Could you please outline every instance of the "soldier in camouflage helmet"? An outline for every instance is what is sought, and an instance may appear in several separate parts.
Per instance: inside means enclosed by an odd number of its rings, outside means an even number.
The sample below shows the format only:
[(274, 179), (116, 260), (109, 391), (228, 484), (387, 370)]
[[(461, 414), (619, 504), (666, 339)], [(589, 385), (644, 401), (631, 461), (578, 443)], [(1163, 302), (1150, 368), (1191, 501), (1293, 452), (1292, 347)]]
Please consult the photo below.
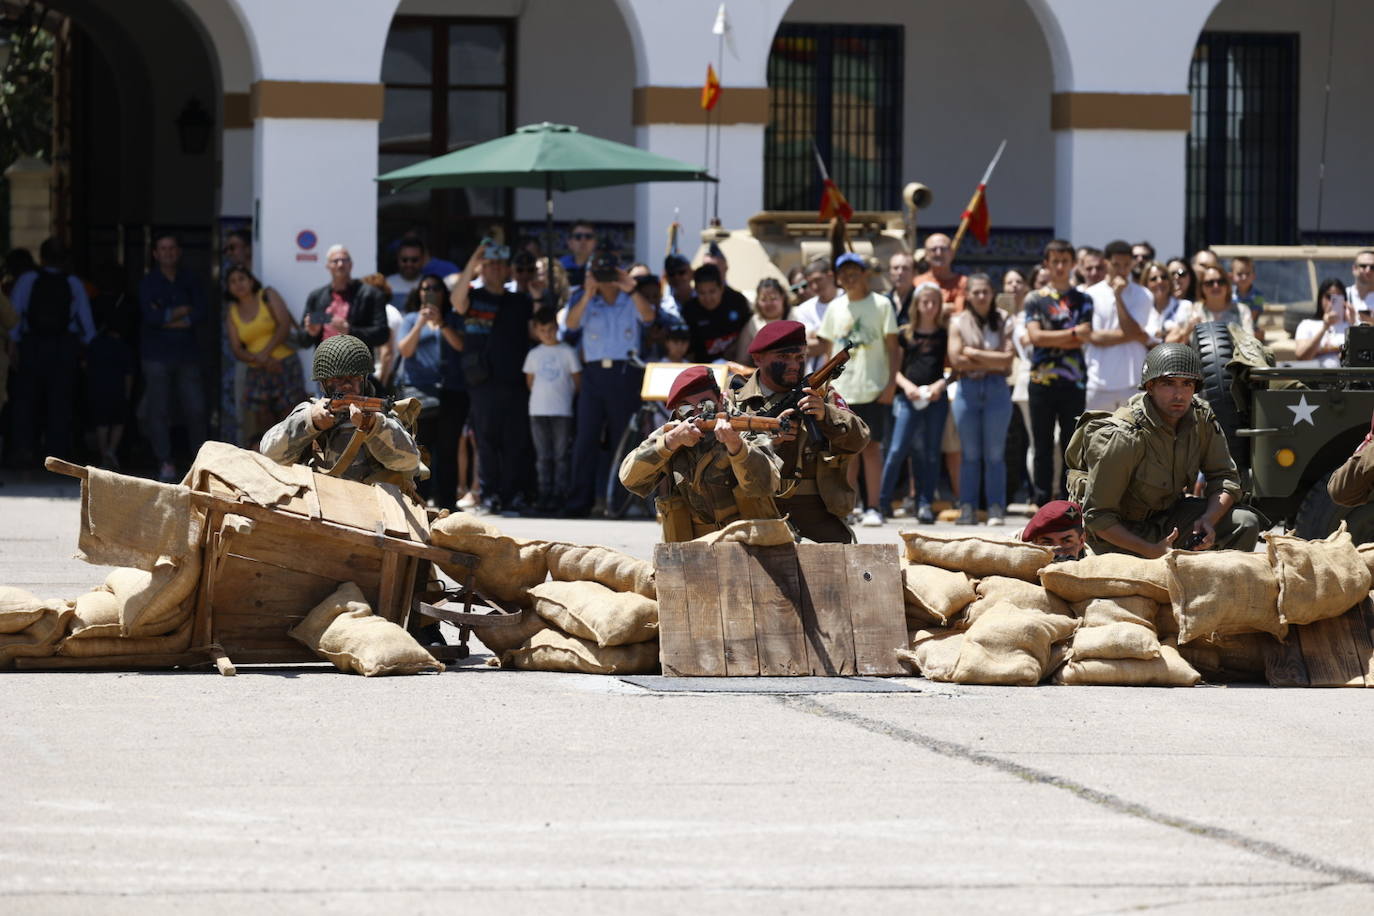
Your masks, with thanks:
[[(422, 467), (416, 441), (395, 416), (365, 412), (351, 405), (346, 419), (336, 417), (327, 407), (328, 397), (365, 394), (373, 364), (371, 352), (360, 338), (342, 334), (328, 338), (314, 352), (312, 379), (319, 383), (327, 398), (302, 402), (263, 436), (259, 446), (261, 453), (280, 464), (294, 464), (303, 460), (326, 469), (334, 468), (341, 459), (347, 459), (347, 465), (337, 476), (366, 483), (389, 482), (408, 485)], [(361, 437), (360, 446), (349, 448), (355, 434)]]
[[(1203, 376), (1199, 354), (1184, 344), (1164, 344), (1149, 352), (1142, 371), (1141, 391), (1115, 412), (1089, 411), (1083, 414), (1066, 452), (1070, 497), (1081, 503), (1090, 546), (1095, 553), (1126, 552), (1149, 558), (1160, 558), (1171, 548), (1206, 550), (1215, 547), (1254, 550), (1260, 527), (1258, 514), (1236, 504), (1241, 492), (1239, 476), (1228, 450), (1225, 437), (1209, 405), (1194, 395)], [(1205, 481), (1204, 498), (1183, 495), (1192, 489), (1200, 473)]]
[[(781, 517), (773, 498), (779, 484), (780, 463), (765, 435), (731, 429), (723, 409), (724, 399), (708, 366), (695, 366), (682, 371), (675, 380), (666, 404), (674, 419), (648, 437), (636, 450), (626, 456), (618, 472), (623, 486), (640, 497), (647, 497), (664, 477), (668, 480), (670, 492), (657, 503), (664, 542), (686, 541), (708, 534), (740, 519)], [(711, 414), (717, 415), (715, 429), (704, 432), (690, 421)]]

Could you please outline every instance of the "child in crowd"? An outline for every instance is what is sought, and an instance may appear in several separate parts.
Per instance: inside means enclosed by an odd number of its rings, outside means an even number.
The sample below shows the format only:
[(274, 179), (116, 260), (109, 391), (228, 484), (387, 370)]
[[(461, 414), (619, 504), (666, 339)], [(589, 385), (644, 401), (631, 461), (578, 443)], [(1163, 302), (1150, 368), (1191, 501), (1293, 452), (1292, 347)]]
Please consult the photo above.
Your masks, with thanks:
[(1255, 270), (1253, 259), (1245, 256), (1236, 256), (1231, 261), (1229, 266), (1233, 290), (1233, 298), (1235, 302), (1248, 308), (1251, 314), (1256, 336), (1263, 341), (1263, 333), (1260, 322), (1266, 301), (1264, 294), (1254, 286)]
[(569, 484), (574, 395), (580, 389), (581, 366), (576, 352), (570, 345), (558, 341), (557, 311), (551, 307), (544, 307), (535, 312), (532, 323), (540, 344), (527, 353), (523, 368), (530, 392), (529, 411), (531, 432), (535, 447), (539, 493), (536, 509), (545, 512), (552, 511), (567, 494)]
[(679, 324), (669, 327), (666, 333), (664, 345), (665, 352), (663, 361), (670, 363), (681, 363), (689, 361), (688, 353), (691, 342), (690, 330), (685, 325)]

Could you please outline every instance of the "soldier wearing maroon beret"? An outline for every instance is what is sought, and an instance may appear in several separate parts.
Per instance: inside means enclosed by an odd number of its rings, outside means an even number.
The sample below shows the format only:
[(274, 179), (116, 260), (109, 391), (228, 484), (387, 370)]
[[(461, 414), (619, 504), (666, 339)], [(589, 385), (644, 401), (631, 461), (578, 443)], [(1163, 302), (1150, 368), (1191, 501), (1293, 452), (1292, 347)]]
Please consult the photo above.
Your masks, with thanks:
[[(792, 417), (795, 436), (774, 438), (773, 447), (782, 463), (781, 486), (776, 504), (801, 536), (816, 542), (854, 543), (855, 537), (845, 520), (855, 504), (856, 492), (847, 479), (848, 464), (869, 443), (869, 429), (845, 404), (832, 388), (820, 393), (808, 388), (797, 408), (801, 415)], [(770, 414), (781, 399), (802, 382), (807, 343), (805, 325), (796, 321), (784, 320), (767, 323), (759, 330), (748, 350), (758, 369), (742, 386), (730, 393), (732, 409), (745, 414)], [(823, 438), (814, 440), (804, 418), (810, 418)]]
[(1021, 540), (1053, 549), (1055, 561), (1080, 560), (1086, 552), (1082, 510), (1077, 504), (1066, 500), (1054, 500), (1041, 507), (1023, 530)]
[[(766, 434), (736, 431), (730, 427), (724, 399), (709, 366), (692, 366), (677, 374), (666, 402), (672, 419), (626, 456), (619, 470), (620, 481), (629, 490), (644, 499), (666, 479), (668, 493), (658, 499), (657, 508), (665, 542), (687, 541), (717, 530), (736, 520), (780, 517), (773, 495), (778, 488), (780, 463)], [(693, 421), (715, 417), (714, 427), (704, 431)]]

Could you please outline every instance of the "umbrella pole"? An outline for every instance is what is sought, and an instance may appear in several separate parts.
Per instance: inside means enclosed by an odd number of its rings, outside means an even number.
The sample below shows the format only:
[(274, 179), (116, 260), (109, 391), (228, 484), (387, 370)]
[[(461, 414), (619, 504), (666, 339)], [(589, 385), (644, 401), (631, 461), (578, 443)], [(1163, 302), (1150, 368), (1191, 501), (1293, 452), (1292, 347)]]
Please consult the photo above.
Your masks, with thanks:
[(546, 272), (547, 278), (546, 293), (550, 304), (557, 304), (558, 296), (556, 288), (556, 278), (553, 270), (552, 255), (554, 231), (553, 226), (553, 212), (552, 179), (551, 175), (546, 175), (546, 229), (545, 236), (546, 258)]

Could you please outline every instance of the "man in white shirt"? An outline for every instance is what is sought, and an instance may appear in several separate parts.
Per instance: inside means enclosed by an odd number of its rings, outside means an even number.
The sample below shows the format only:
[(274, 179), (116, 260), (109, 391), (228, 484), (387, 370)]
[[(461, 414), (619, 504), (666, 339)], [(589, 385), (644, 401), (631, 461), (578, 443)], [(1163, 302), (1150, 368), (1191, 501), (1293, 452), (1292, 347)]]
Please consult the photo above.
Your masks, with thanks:
[(1374, 250), (1363, 250), (1357, 254), (1352, 269), (1354, 281), (1346, 290), (1346, 299), (1354, 308), (1361, 323), (1374, 323)]
[(1144, 328), (1153, 309), (1152, 295), (1132, 279), (1134, 261), (1131, 244), (1118, 239), (1108, 244), (1104, 250), (1107, 278), (1085, 290), (1093, 302), (1092, 331), (1086, 351), (1087, 371), (1086, 410), (1115, 410), (1138, 391), (1141, 371), (1148, 348), (1149, 336)]
[(807, 337), (807, 355), (806, 372), (814, 372), (824, 360), (830, 344), (818, 338), (817, 332), (828, 308), (840, 293), (835, 281), (834, 273), (828, 259), (822, 257), (814, 259), (805, 266), (804, 273), (807, 289), (812, 295), (795, 309), (792, 317), (805, 325)]

